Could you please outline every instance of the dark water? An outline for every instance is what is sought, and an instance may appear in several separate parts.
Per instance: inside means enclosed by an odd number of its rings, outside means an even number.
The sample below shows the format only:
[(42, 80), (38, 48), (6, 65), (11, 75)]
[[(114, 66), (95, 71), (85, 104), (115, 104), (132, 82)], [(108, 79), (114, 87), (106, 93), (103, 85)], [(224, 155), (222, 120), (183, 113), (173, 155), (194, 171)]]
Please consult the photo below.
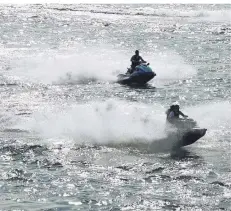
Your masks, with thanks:
[[(230, 60), (231, 10), (230, 5), (53, 5), (0, 5), (0, 191), (0, 210), (182, 210), (231, 210), (231, 147), (230, 143), (231, 127), (231, 89)], [(162, 145), (150, 151), (144, 150), (148, 145), (165, 137), (165, 111), (173, 101), (178, 101), (183, 111), (198, 122), (200, 126), (208, 129), (207, 134), (195, 144), (175, 152), (161, 151)], [(116, 75), (125, 71), (129, 65), (129, 60), (135, 49), (140, 49), (143, 58), (149, 61), (157, 76), (145, 87), (134, 87), (122, 86), (116, 83)], [(171, 145), (172, 141), (170, 137), (163, 145)]]

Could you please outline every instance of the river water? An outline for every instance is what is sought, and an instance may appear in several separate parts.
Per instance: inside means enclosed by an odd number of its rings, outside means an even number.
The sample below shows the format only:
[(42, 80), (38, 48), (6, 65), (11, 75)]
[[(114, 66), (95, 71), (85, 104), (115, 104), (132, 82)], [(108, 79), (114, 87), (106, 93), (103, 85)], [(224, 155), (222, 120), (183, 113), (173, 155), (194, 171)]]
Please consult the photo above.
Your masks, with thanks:
[[(209, 210), (231, 210), (231, 147), (230, 143), (231, 127), (231, 56), (231, 5), (223, 5), (84, 5), (39, 4), (35, 5), (0, 5), (0, 178), (0, 210), (93, 210)], [(197, 121), (200, 126), (208, 129), (206, 135), (197, 142), (176, 152), (162, 151), (161, 147), (147, 152), (143, 147), (165, 137), (165, 112), (171, 103), (176, 101), (180, 103), (182, 111)], [(130, 64), (130, 58), (138, 48), (142, 56), (150, 65), (157, 75), (146, 87), (135, 87), (123, 86), (116, 83), (116, 76), (126, 71)], [(171, 143), (171, 137), (163, 144), (167, 145)]]

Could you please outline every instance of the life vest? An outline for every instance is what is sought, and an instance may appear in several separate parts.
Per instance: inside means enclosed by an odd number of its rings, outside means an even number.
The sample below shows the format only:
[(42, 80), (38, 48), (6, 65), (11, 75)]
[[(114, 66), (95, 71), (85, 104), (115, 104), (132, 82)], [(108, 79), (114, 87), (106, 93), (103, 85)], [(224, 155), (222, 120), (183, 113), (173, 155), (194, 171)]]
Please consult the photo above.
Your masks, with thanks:
[(179, 118), (179, 112), (169, 109), (166, 111), (167, 118), (167, 120), (171, 112), (175, 113), (174, 114), (174, 118)]
[(165, 113), (166, 113), (167, 119), (171, 111), (169, 108)]

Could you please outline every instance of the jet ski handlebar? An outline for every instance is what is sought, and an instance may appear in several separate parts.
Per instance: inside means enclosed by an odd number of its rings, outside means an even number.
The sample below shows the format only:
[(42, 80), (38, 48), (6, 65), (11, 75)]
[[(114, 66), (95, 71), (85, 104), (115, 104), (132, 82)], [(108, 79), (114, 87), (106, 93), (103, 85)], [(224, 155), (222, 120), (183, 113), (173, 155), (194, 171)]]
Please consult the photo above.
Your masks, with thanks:
[(138, 64), (143, 65), (141, 64), (146, 65), (147, 65), (147, 66), (151, 64), (147, 62), (141, 62)]
[(193, 122), (196, 122), (194, 119), (186, 117), (178, 119), (181, 121)]

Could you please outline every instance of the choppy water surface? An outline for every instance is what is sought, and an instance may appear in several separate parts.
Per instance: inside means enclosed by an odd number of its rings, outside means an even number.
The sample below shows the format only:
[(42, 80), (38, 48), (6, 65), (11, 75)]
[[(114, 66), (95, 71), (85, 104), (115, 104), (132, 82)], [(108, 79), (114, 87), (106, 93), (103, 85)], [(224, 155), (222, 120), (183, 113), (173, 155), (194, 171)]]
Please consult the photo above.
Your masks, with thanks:
[[(231, 88), (230, 61), (231, 9), (230, 5), (61, 5), (0, 5), (0, 178), (0, 210), (182, 210), (231, 210), (231, 148), (230, 144), (231, 126)], [(165, 111), (173, 101), (178, 101), (186, 114), (197, 120), (199, 125), (208, 129), (207, 134), (196, 143), (177, 152), (161, 151), (161, 147), (148, 152), (144, 150), (146, 146), (166, 136), (165, 131)], [(147, 87), (127, 87), (115, 83), (117, 74), (124, 72), (135, 49), (140, 49), (143, 58), (149, 61), (157, 76)], [(171, 144), (171, 137), (166, 144)]]

